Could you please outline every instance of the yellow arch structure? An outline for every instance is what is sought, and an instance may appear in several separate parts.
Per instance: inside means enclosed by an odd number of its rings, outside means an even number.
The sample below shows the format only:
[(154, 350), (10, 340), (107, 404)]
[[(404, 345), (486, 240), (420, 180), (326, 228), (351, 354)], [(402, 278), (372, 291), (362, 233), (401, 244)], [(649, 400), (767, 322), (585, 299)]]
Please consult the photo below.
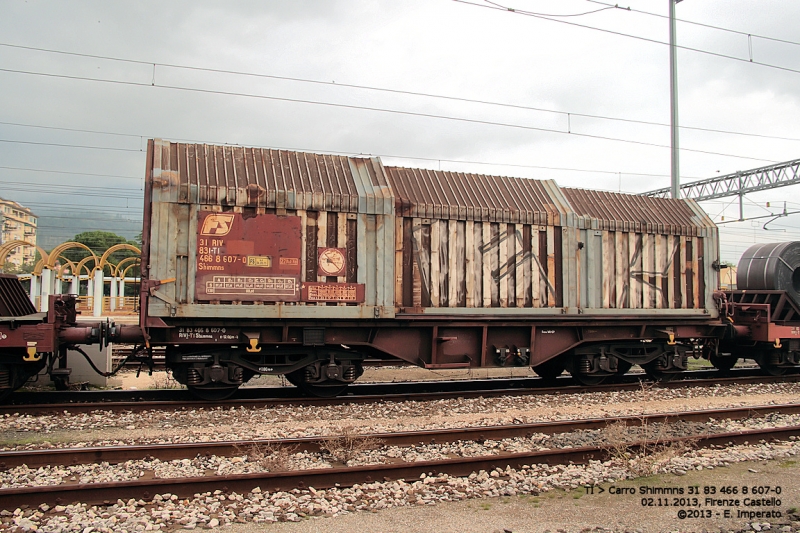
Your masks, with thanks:
[(124, 279), (127, 275), (128, 270), (129, 270), (138, 266), (142, 263), (138, 262), (140, 263), (135, 263), (127, 266), (123, 271), (122, 276), (119, 276)]
[(14, 240), (0, 245), (0, 268), (3, 267), (9, 254), (16, 248), (22, 246), (27, 246), (34, 247), (39, 253), (45, 262), (48, 258), (48, 254), (40, 247), (27, 241)]
[(43, 267), (46, 266), (51, 269), (54, 268), (56, 259), (66, 250), (74, 248), (80, 248), (89, 252), (92, 256), (96, 258), (96, 256), (92, 250), (82, 243), (70, 241), (61, 244), (57, 246), (51, 251), (47, 260), (39, 263), (34, 271), (35, 274), (40, 275)]
[(36, 265), (35, 272), (37, 275), (41, 274), (41, 270), (46, 266), (54, 270), (56, 260), (61, 259), (68, 262), (71, 266), (75, 264), (61, 254), (70, 248), (81, 248), (92, 254), (78, 264), (78, 269), (85, 264), (86, 259), (94, 259), (97, 266), (105, 266), (108, 262), (108, 257), (115, 252), (122, 250), (131, 250), (141, 255), (141, 250), (133, 245), (127, 244), (118, 244), (111, 247), (103, 254), (99, 261), (93, 251), (84, 244), (76, 242), (69, 242), (63, 243), (57, 246), (48, 254), (44, 249), (39, 246), (26, 241), (15, 240), (0, 245), (0, 268), (4, 265), (8, 255), (16, 248), (20, 246), (28, 246), (35, 247), (42, 259)]
[(64, 273), (64, 269), (68, 266), (70, 266), (72, 270), (72, 274), (80, 276), (81, 271), (85, 270), (87, 276), (91, 276), (92, 271), (86, 266), (87, 262), (92, 261), (96, 264), (98, 260), (97, 256), (91, 255), (84, 258), (77, 263), (73, 263), (67, 258), (62, 256), (62, 258), (65, 262), (60, 268), (58, 272), (58, 277), (63, 281), (65, 280)]
[[(119, 277), (120, 270), (126, 263), (131, 262), (135, 262), (140, 261), (140, 257), (133, 256), (122, 259), (119, 263), (118, 262), (115, 266), (111, 274), (115, 277)], [(122, 271), (126, 273), (129, 268), (136, 266), (136, 264), (131, 264)]]
[(76, 266), (74, 272), (78, 275), (80, 275), (82, 269), (86, 270), (87, 275), (91, 275), (93, 269), (89, 269), (86, 264), (89, 260), (93, 260), (96, 266), (99, 260), (97, 256), (91, 255), (93, 256), (88, 256), (81, 260)]
[(141, 250), (135, 246), (125, 243), (121, 243), (108, 248), (101, 258), (98, 265), (99, 268), (103, 268), (107, 263), (109, 266), (113, 266), (108, 261), (108, 257), (112, 254), (118, 251), (125, 250), (130, 250), (136, 252), (137, 254), (141, 254)]
[(75, 270), (76, 264), (67, 258), (62, 255), (59, 259), (63, 261), (63, 262), (57, 272), (57, 278), (64, 280), (64, 272), (67, 267), (69, 267), (73, 273)]

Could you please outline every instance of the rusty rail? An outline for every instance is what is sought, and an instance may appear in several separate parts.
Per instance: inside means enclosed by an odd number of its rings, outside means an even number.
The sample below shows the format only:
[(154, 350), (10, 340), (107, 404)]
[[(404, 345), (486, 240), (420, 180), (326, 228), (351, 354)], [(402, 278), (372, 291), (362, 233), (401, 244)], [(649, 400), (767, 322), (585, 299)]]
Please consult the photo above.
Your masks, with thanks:
[[(78, 501), (98, 505), (115, 503), (117, 499), (127, 500), (131, 498), (149, 500), (157, 494), (170, 493), (182, 498), (205, 492), (218, 490), (246, 494), (258, 486), (263, 490), (276, 491), (310, 487), (327, 488), (381, 480), (385, 481), (418, 477), (423, 473), (445, 473), (455, 476), (464, 476), (476, 471), (508, 467), (517, 468), (532, 464), (556, 464), (573, 463), (584, 464), (592, 460), (602, 460), (608, 458), (608, 452), (601, 447), (581, 447), (488, 456), (455, 458), (440, 461), (371, 465), (365, 466), (207, 477), (142, 480), (108, 483), (65, 485), (0, 489), (0, 509), (13, 509), (21, 505), (62, 504)], [(766, 439), (785, 440), (792, 436), (800, 435), (800, 426), (730, 432), (704, 436), (672, 439), (662, 439), (657, 442), (641, 442), (633, 444), (630, 448), (685, 442), (691, 442), (700, 447), (738, 444)]]
[[(639, 390), (643, 383), (637, 379), (627, 383), (616, 383), (591, 386), (567, 385), (571, 378), (561, 378), (565, 384), (558, 386), (544, 386), (545, 381), (538, 378), (523, 378), (510, 380), (471, 380), (362, 384), (350, 386), (350, 394), (332, 398), (298, 397), (299, 392), (293, 387), (243, 388), (233, 399), (212, 402), (191, 399), (186, 390), (91, 391), (71, 393), (63, 392), (42, 393), (36, 392), (15, 393), (12, 399), (23, 400), (20, 404), (0, 405), (0, 415), (17, 413), (35, 415), (58, 413), (68, 410), (73, 413), (99, 410), (136, 411), (159, 409), (252, 407), (256, 408), (274, 405), (338, 405), (342, 404), (441, 400), (451, 398), (463, 398), (583, 393)], [(697, 378), (668, 382), (648, 382), (648, 387), (665, 388), (704, 387), (733, 384), (755, 384), (800, 381), (800, 374), (773, 376), (748, 374), (743, 376)], [(69, 401), (55, 403), (29, 403), (37, 400), (63, 397)], [(700, 371), (696, 375), (716, 374), (714, 371)], [(270, 393), (274, 397), (253, 397)], [(117, 396), (125, 399), (114, 400)], [(449, 390), (437, 390), (445, 387)]]
[[(601, 429), (610, 424), (623, 423), (629, 426), (636, 426), (646, 423), (684, 421), (703, 422), (713, 419), (739, 419), (764, 416), (771, 413), (794, 414), (800, 413), (800, 404), (771, 405), (677, 412), (658, 413), (645, 415), (556, 421), (540, 423), (441, 429), (377, 434), (354, 435), (355, 438), (375, 439), (385, 445), (400, 446), (466, 441), (480, 441), (529, 436), (534, 433), (551, 434)], [(0, 469), (12, 468), (24, 464), (31, 468), (49, 465), (73, 465), (104, 461), (112, 464), (146, 458), (155, 458), (163, 461), (190, 458), (200, 455), (232, 456), (245, 453), (252, 446), (288, 446), (303, 451), (319, 451), (328, 442), (341, 438), (336, 435), (287, 439), (275, 439), (123, 446), (0, 451)]]

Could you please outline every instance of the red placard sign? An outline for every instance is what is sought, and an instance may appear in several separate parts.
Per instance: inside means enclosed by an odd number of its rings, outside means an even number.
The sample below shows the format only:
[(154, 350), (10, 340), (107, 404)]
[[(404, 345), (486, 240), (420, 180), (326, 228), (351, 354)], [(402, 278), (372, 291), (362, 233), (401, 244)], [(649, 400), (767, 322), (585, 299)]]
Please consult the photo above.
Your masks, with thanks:
[(302, 300), (309, 302), (319, 301), (320, 302), (345, 302), (360, 303), (365, 301), (365, 285), (356, 283), (335, 283), (307, 282), (302, 284)]
[(301, 247), (301, 226), (300, 217), (265, 214), (247, 217), (237, 213), (200, 212), (198, 216), (197, 237), (197, 257), (195, 293), (197, 300), (275, 301), (296, 301), (300, 299)]

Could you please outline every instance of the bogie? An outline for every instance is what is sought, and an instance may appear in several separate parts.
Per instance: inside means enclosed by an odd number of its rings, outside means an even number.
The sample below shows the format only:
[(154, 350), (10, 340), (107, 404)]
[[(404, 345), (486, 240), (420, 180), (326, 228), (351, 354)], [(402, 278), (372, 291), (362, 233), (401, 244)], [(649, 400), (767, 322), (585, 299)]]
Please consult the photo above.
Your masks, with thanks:
[(687, 350), (685, 346), (678, 345), (668, 346), (669, 350), (665, 350), (665, 352), (658, 357), (643, 365), (643, 368), (648, 377), (655, 381), (660, 381), (664, 382), (671, 381), (679, 377), (680, 373), (686, 370), (688, 363)]
[(302, 390), (308, 395), (320, 397), (334, 397), (344, 392), (349, 384), (353, 382), (364, 373), (360, 361), (336, 360), (332, 354), (329, 361), (319, 361), (285, 375), (288, 381)]
[(240, 386), (256, 375), (285, 375), (288, 380), (308, 394), (325, 397), (335, 396), (341, 393), (363, 373), (361, 362), (363, 356), (353, 351), (319, 348), (263, 350), (256, 355), (236, 349), (224, 350), (212, 347), (183, 350), (174, 348), (167, 351), (166, 362), (176, 381), (186, 386), (191, 393), (205, 400), (219, 400), (233, 395)]
[(761, 351), (756, 357), (756, 362), (764, 373), (774, 376), (780, 376), (786, 374), (787, 372), (792, 366), (787, 359), (788, 353), (789, 352), (774, 348)]

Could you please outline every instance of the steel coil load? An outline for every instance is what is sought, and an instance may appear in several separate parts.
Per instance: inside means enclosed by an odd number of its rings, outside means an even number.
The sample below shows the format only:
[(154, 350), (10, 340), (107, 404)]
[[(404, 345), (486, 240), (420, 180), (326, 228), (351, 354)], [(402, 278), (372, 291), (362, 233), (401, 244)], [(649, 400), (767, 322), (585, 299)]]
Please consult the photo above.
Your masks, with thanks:
[(739, 262), (737, 272), (737, 289), (742, 290), (785, 290), (795, 302), (800, 304), (800, 242), (784, 242), (753, 245), (746, 250)]

